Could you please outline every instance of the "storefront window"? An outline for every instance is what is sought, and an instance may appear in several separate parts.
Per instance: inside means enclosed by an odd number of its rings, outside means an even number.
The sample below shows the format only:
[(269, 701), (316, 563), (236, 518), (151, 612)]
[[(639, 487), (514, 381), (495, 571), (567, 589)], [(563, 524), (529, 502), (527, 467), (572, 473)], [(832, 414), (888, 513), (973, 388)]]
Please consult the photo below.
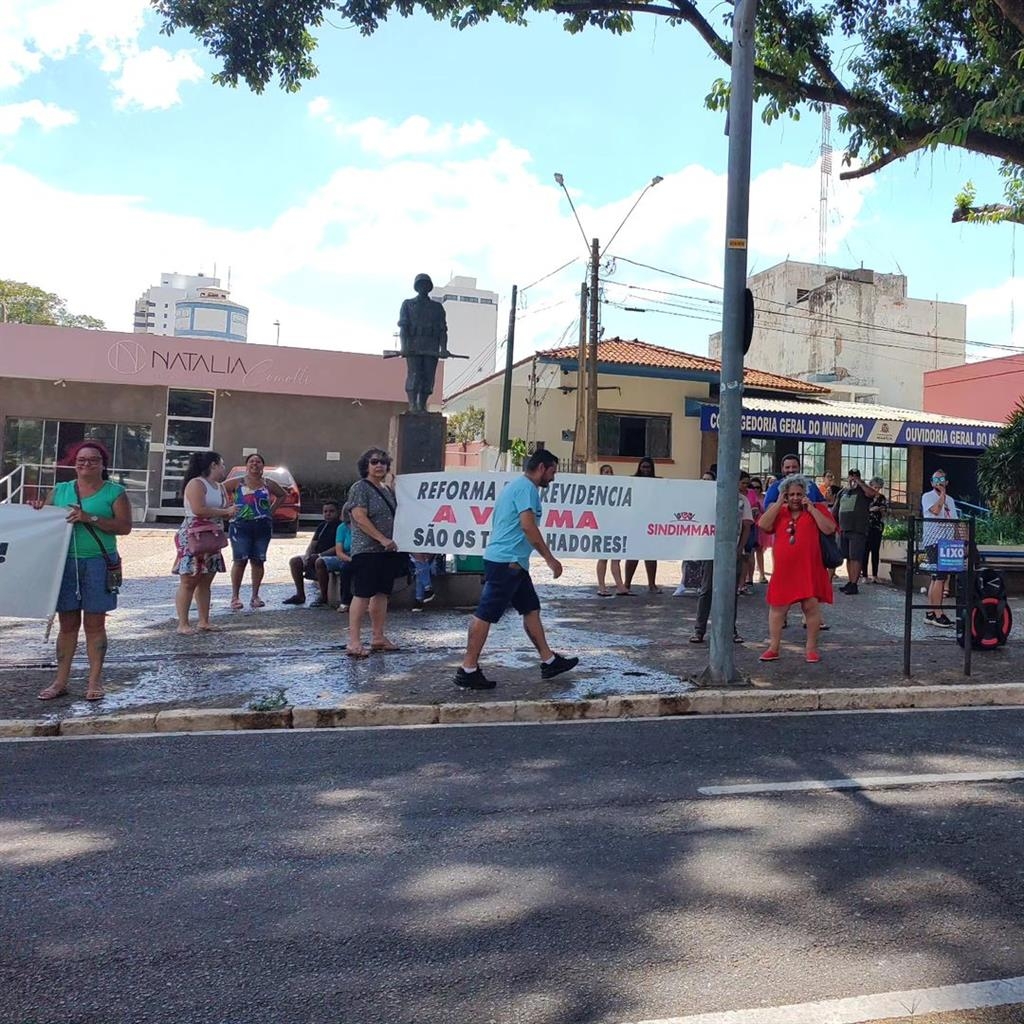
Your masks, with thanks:
[(636, 415), (600, 412), (598, 418), (598, 456), (671, 458), (671, 417), (666, 415)]
[(825, 442), (800, 441), (798, 451), (803, 471), (808, 478), (816, 480), (825, 473)]
[(9, 418), (5, 422), (2, 466), (0, 476), (5, 475), (21, 465), (25, 466), (26, 500), (45, 498), (56, 483), (74, 479), (74, 470), (66, 464), (67, 453), (73, 445), (86, 440), (94, 440), (103, 444), (111, 454), (110, 478), (126, 487), (131, 504), (144, 510), (148, 504), (148, 465), (151, 430), (149, 424), (124, 424)]
[(906, 448), (866, 445), (844, 445), (842, 447), (841, 461), (841, 472), (845, 475), (852, 469), (859, 469), (865, 482), (874, 477), (880, 477), (885, 483), (885, 494), (891, 504), (905, 505), (908, 499), (907, 490), (907, 452)]
[(215, 402), (215, 392), (169, 389), (167, 404), (166, 446), (161, 487), (161, 506), (166, 507), (180, 507), (182, 503), (182, 492), (189, 455), (195, 451), (209, 451), (213, 444), (213, 426)]
[(742, 451), (741, 468), (747, 471), (753, 476), (759, 476), (764, 477), (770, 474), (774, 474), (774, 468), (776, 452), (776, 440), (746, 437), (742, 438)]

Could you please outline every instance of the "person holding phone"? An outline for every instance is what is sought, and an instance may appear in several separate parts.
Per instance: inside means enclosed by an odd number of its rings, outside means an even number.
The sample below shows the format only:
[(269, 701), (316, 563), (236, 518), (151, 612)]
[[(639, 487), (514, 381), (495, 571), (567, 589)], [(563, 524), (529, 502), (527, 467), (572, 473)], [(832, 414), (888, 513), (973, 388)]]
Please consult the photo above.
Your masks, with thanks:
[(68, 450), (67, 461), (75, 470), (75, 480), (57, 483), (46, 502), (34, 501), (32, 506), (38, 510), (45, 504), (68, 508), (67, 521), (74, 524), (56, 607), (59, 621), (59, 632), (56, 643), (57, 671), (53, 682), (38, 694), (39, 700), (52, 700), (67, 695), (69, 678), (83, 620), (89, 668), (85, 700), (96, 701), (103, 699), (102, 671), (108, 644), (105, 626), (105, 615), (117, 607), (118, 589), (120, 566), (116, 537), (128, 535), (132, 530), (131, 507), (124, 487), (109, 480), (109, 452), (100, 442), (88, 440), (79, 443)]
[(778, 490), (778, 498), (759, 519), (759, 530), (774, 535), (774, 567), (768, 586), (766, 599), (769, 606), (769, 647), (761, 656), (760, 661), (773, 661), (779, 659), (782, 631), (789, 605), (797, 603), (801, 604), (806, 624), (805, 660), (812, 664), (820, 661), (817, 644), (821, 620), (820, 604), (833, 602), (832, 586), (821, 555), (820, 534), (834, 534), (836, 523), (824, 502), (814, 502), (807, 496), (811, 483), (801, 475), (795, 474), (784, 478)]
[(936, 469), (931, 476), (932, 490), (924, 494), (921, 500), (922, 516), (925, 520), (922, 531), (922, 543), (926, 553), (927, 562), (933, 566), (927, 597), (930, 607), (925, 616), (925, 624), (942, 628), (951, 628), (955, 623), (944, 614), (942, 602), (949, 574), (938, 572), (938, 545), (940, 540), (953, 539), (955, 528), (936, 520), (953, 521), (960, 517), (955, 502), (948, 495), (948, 478), (944, 469)]

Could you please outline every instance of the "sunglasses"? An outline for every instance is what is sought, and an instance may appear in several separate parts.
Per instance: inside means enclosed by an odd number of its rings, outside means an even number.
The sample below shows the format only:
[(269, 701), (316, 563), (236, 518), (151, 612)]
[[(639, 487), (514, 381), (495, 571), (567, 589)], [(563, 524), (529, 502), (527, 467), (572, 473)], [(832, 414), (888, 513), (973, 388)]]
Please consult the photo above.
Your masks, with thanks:
[(795, 538), (796, 530), (795, 523), (791, 521), (787, 527), (787, 531), (790, 545), (795, 545)]
[(369, 465), (379, 465), (390, 466), (391, 462), (390, 458), (372, 458), (368, 460)]

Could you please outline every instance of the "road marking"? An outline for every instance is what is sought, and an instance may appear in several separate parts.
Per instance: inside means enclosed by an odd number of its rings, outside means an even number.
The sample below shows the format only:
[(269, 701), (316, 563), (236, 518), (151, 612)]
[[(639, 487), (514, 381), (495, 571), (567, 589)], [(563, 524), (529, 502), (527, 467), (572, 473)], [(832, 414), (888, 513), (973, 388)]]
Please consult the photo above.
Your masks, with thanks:
[(680, 1017), (640, 1020), (632, 1024), (851, 1024), (917, 1015), (999, 1006), (1024, 1001), (1024, 976), (1006, 979), (837, 999), (766, 1008), (709, 1013)]
[(860, 790), (909, 786), (1019, 780), (1024, 779), (1024, 768), (1014, 770), (879, 776), (856, 776), (826, 780), (799, 780), (787, 782), (741, 784), (699, 787), (697, 791), (703, 795), (712, 796), (831, 790)]

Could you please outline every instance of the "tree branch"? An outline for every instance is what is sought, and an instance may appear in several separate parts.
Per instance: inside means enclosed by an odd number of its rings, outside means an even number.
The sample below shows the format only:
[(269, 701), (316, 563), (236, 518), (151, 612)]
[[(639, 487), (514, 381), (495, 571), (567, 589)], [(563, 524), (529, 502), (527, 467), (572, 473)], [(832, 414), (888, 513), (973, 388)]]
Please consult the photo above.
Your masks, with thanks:
[(994, 2), (1003, 14), (1006, 19), (1024, 35), (1024, 2), (1021, 0), (994, 0)]
[(982, 206), (956, 207), (953, 212), (951, 219), (951, 223), (972, 222), (980, 222), (997, 223), (1010, 222), (1024, 225), (1024, 211), (1019, 208), (1005, 204), (987, 204)]

